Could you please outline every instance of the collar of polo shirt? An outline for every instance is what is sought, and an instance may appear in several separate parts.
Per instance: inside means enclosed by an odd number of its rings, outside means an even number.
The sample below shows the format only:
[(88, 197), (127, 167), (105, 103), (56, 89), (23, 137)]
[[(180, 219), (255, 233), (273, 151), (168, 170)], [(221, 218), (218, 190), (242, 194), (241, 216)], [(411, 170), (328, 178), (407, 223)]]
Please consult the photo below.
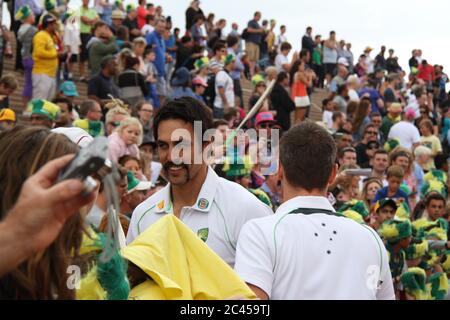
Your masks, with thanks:
[[(199, 194), (195, 203), (192, 208), (196, 210), (204, 213), (208, 213), (211, 209), (219, 182), (219, 178), (218, 176), (211, 167), (208, 167), (208, 171), (207, 176), (203, 184)], [(163, 194), (162, 199), (156, 206), (155, 211), (157, 213), (173, 213), (173, 207), (171, 197), (170, 187), (170, 183), (160, 191)]]
[(287, 214), (297, 209), (302, 208), (320, 209), (335, 212), (334, 208), (333, 208), (328, 199), (324, 197), (310, 196), (300, 196), (292, 199), (284, 203), (278, 208), (276, 213), (283, 214)]

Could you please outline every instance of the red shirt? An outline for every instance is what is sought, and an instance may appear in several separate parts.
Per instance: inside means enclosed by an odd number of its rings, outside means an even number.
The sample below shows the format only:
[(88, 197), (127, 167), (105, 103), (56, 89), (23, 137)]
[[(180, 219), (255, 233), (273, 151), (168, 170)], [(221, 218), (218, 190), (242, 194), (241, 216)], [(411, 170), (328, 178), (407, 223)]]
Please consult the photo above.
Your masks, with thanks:
[(146, 23), (146, 16), (149, 15), (149, 11), (143, 6), (139, 6), (137, 10), (137, 18), (138, 28), (141, 29)]
[(435, 71), (433, 66), (429, 64), (426, 66), (420, 65), (418, 69), (419, 69), (418, 78), (424, 80), (425, 82), (434, 81), (435, 81)]

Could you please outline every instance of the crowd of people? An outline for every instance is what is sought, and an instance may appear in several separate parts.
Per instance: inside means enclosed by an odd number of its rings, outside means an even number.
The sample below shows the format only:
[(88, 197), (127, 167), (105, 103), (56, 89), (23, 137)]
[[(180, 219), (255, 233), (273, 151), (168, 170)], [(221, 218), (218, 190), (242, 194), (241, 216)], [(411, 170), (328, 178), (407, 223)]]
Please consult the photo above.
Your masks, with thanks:
[[(139, 0), (137, 5), (84, 0), (79, 10), (69, 10), (67, 1), (14, 1), (10, 9), (17, 46), (15, 67), (24, 71), (23, 106), (11, 106), (9, 98), (19, 86), (16, 77), (6, 74), (0, 80), (0, 189), (2, 193), (0, 229), (20, 218), (19, 208), (29, 208), (27, 193), (40, 174), (40, 195), (49, 194), (57, 173), (69, 160), (54, 160), (88, 146), (98, 136), (108, 136), (108, 158), (119, 167), (120, 222), (129, 245), (113, 258), (114, 268), (98, 260), (108, 222), (107, 194), (99, 177), (96, 197), (59, 204), (54, 199), (48, 212), (65, 211), (66, 216), (46, 223), (48, 228), (39, 233), (39, 226), (28, 225), (22, 229), (39, 239), (7, 270), (0, 268), (0, 298), (86, 299), (168, 298), (162, 279), (182, 280), (151, 259), (152, 254), (166, 254), (164, 241), (150, 235), (148, 231), (173, 235), (173, 222), (163, 217), (172, 212), (221, 258), (210, 263), (225, 271), (224, 262), (237, 272), (223, 277), (209, 297), (225, 299), (230, 291), (248, 298), (293, 299), (367, 299), (436, 300), (449, 299), (450, 258), (448, 188), (450, 145), (450, 97), (446, 90), (448, 79), (443, 66), (429, 64), (419, 49), (413, 49), (408, 70), (403, 70), (394, 51), (383, 46), (374, 58), (370, 46), (355, 58), (350, 42), (338, 39), (335, 30), (324, 40), (309, 27), (298, 41), (301, 49), (292, 53), (295, 43), (287, 40), (285, 27), (257, 12), (243, 29), (233, 22), (230, 34), (224, 32), (227, 20), (204, 14), (198, 0), (193, 0), (187, 9), (184, 29), (175, 28), (162, 7)], [(176, 162), (172, 152), (181, 145), (199, 146), (196, 138), (173, 140), (174, 132), (181, 127), (195, 138), (194, 121), (201, 121), (201, 136), (213, 128), (222, 143), (213, 142), (212, 160), (199, 163)], [(76, 292), (66, 287), (68, 265), (84, 265), (83, 289)], [(314, 125), (309, 117), (314, 92), (327, 94), (322, 103), (323, 120)], [(358, 284), (358, 273), (367, 277), (367, 266), (377, 265), (379, 281), (373, 288)], [(76, 83), (87, 83), (87, 97), (80, 98)], [(186, 235), (187, 252), (202, 245)], [(240, 126), (244, 129), (243, 143), (232, 131)], [(13, 35), (3, 31), (3, 47), (7, 47)], [(246, 84), (254, 88), (248, 101), (243, 98)], [(253, 147), (265, 150), (255, 162)], [(23, 110), (24, 122), (20, 123), (14, 110)], [(203, 141), (199, 147), (202, 152), (210, 146)], [(185, 297), (205, 299), (193, 292)], [(162, 292), (151, 290), (153, 280)], [(335, 282), (337, 269), (343, 281)], [(254, 107), (258, 112), (245, 118)], [(50, 262), (55, 266), (53, 272), (47, 268)], [(66, 198), (76, 193), (61, 192)]]

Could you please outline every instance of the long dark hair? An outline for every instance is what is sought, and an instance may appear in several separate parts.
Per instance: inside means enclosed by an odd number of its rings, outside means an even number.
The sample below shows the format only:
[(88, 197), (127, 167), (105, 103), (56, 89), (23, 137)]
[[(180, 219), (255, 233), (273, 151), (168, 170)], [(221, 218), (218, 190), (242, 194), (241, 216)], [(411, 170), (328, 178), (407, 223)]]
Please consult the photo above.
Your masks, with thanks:
[[(58, 237), (46, 250), (36, 253), (14, 270), (0, 279), (0, 297), (8, 299), (75, 299), (75, 291), (68, 288), (67, 283), (68, 274), (67, 269), (78, 255), (78, 251), (81, 245), (83, 230), (83, 217), (79, 214), (75, 214), (67, 221)], [(35, 173), (48, 162), (61, 156), (78, 152), (78, 147), (63, 135), (54, 133), (43, 127), (30, 127), (19, 126), (0, 133), (0, 192), (2, 196), (0, 200), (0, 220), (6, 216), (17, 200), (22, 186), (26, 179)]]

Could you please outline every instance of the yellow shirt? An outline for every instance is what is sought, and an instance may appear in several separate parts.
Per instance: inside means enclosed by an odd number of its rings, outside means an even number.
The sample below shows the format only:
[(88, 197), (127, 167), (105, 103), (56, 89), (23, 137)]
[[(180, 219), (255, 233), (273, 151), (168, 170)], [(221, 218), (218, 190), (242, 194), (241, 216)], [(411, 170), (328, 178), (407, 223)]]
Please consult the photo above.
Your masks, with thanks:
[(427, 137), (423, 136), (421, 138), (421, 144), (429, 148), (432, 152), (432, 156), (433, 158), (429, 160), (427, 164), (425, 165), (423, 169), (429, 171), (433, 169), (435, 169), (434, 159), (433, 159), (436, 154), (440, 152), (442, 152), (442, 146), (440, 141), (439, 138), (434, 135), (431, 135)]
[(56, 75), (58, 64), (58, 56), (55, 44), (51, 36), (48, 32), (43, 30), (38, 32), (33, 39), (33, 51), (32, 56), (34, 63), (32, 74), (44, 74), (54, 78)]

